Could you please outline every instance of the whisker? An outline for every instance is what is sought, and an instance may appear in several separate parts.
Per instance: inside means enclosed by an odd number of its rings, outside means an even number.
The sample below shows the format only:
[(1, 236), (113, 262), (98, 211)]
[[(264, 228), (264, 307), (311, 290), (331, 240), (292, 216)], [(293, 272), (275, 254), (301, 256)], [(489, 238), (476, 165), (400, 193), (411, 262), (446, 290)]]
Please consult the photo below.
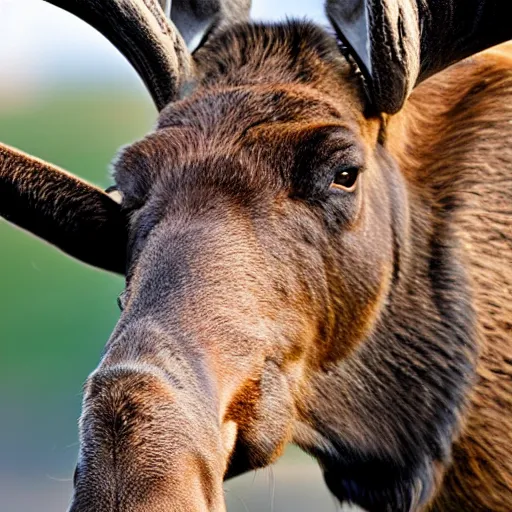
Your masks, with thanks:
[(275, 474), (273, 470), (273, 466), (272, 466), (270, 467), (269, 468), (269, 474), (268, 472), (269, 478), (269, 483), (271, 486), (271, 512), (274, 512), (275, 506), (275, 499), (276, 481)]
[(224, 491), (225, 493), (230, 494), (230, 493), (241, 503), (244, 508), (246, 512), (250, 512), (250, 511), (247, 505), (241, 496), (234, 492), (230, 489), (224, 489)]

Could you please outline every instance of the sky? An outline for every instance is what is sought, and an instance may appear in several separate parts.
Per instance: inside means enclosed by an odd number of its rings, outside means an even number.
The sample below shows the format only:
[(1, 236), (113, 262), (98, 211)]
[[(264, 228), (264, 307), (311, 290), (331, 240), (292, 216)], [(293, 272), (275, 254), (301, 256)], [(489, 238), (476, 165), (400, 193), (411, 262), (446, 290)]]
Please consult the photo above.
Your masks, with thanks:
[[(0, 89), (32, 88), (66, 82), (89, 84), (123, 80), (128, 87), (139, 83), (138, 78), (122, 56), (100, 35), (93, 29), (73, 16), (41, 0), (0, 0)], [(290, 17), (308, 18), (325, 24), (323, 9), (324, 0), (253, 0), (252, 18), (260, 20), (280, 21)]]

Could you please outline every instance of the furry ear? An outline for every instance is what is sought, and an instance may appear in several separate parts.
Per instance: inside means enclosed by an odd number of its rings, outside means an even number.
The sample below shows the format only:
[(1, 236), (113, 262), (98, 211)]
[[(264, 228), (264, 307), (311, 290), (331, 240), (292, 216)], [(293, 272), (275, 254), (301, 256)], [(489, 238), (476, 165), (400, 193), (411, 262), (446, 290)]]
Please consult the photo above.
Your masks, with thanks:
[(160, 0), (166, 4), (172, 3), (171, 12), (171, 19), (178, 29), (190, 49), (194, 50), (198, 48), (209, 31), (216, 27), (220, 27), (239, 22), (244, 21), (248, 19), (251, 5), (251, 0), (175, 0), (171, 2), (170, 0)]
[(454, 63), (473, 54), (512, 38), (512, 1), (506, 0), (327, 0), (327, 13), (339, 37), (348, 47), (350, 52), (358, 64), (366, 80), (367, 92), (370, 102), (377, 111), (392, 114), (400, 110), (412, 90), (417, 84)]
[(0, 216), (12, 223), (38, 236), (72, 256), (88, 264), (113, 272), (124, 274), (125, 268), (127, 237), (127, 220), (120, 206), (109, 195), (60, 169), (0, 143)]

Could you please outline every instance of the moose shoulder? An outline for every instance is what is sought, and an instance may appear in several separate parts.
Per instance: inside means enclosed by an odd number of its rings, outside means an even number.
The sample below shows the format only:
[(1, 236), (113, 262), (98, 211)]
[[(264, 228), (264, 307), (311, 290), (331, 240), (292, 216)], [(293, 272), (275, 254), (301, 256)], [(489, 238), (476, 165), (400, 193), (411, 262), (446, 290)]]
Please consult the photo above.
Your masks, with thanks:
[[(351, 57), (343, 56), (334, 37), (312, 25), (300, 23), (270, 26), (243, 23), (212, 31), (187, 63), (186, 76), (166, 81), (142, 67), (157, 103), (163, 103), (156, 131), (120, 152), (113, 172), (122, 201), (119, 207), (103, 193), (55, 169), (5, 147), (0, 152), (0, 214), (47, 239), (74, 256), (109, 270), (128, 269), (121, 317), (99, 365), (86, 384), (80, 428), (80, 450), (72, 512), (135, 512), (224, 510), (222, 479), (273, 463), (291, 441), (318, 459), (330, 490), (342, 502), (355, 503), (369, 511), (512, 511), (512, 348), (512, 44), (504, 45), (447, 68), (386, 104), (379, 92), (369, 106), (372, 84), (364, 85)], [(107, 258), (71, 241), (81, 226), (75, 214), (72, 229), (62, 219), (67, 208), (75, 212), (80, 197), (84, 200), (83, 228), (89, 238), (101, 222), (101, 238), (115, 245)], [(67, 177), (72, 191), (54, 205), (43, 202), (51, 187)], [(31, 218), (38, 206), (44, 213), (44, 229)], [(151, 39), (160, 51), (169, 46), (159, 42), (168, 29)], [(98, 205), (100, 215), (90, 222), (90, 205)], [(379, 80), (380, 69), (374, 66), (368, 80)], [(185, 50), (177, 38), (176, 53), (183, 59)], [(162, 59), (170, 70), (172, 58)]]

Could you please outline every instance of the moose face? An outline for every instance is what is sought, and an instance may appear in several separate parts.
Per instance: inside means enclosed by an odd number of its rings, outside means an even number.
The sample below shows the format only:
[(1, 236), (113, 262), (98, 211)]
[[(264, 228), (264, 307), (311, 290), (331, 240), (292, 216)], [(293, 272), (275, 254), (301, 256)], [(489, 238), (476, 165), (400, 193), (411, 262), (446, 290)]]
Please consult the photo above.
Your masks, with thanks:
[[(400, 175), (377, 151), (378, 122), (365, 119), (351, 70), (325, 37), (322, 48), (309, 47), (297, 75), (309, 72), (317, 77), (316, 84), (229, 85), (199, 88), (191, 97), (165, 108), (154, 133), (124, 150), (115, 164), (115, 179), (130, 221), (127, 285), (120, 301), (124, 312), (108, 344), (100, 365), (87, 382), (81, 426), (82, 449), (77, 473), (74, 511), (93, 510), (115, 498), (114, 488), (127, 510), (169, 510), (222, 510), (222, 478), (272, 463), (292, 438), (310, 387), (310, 378), (355, 351), (375, 325), (393, 278), (394, 233), (400, 230), (395, 217), (403, 195)], [(252, 42), (255, 69), (267, 48), (260, 44), (268, 29), (261, 29)], [(283, 49), (290, 44), (286, 34), (275, 31), (273, 47)]]

